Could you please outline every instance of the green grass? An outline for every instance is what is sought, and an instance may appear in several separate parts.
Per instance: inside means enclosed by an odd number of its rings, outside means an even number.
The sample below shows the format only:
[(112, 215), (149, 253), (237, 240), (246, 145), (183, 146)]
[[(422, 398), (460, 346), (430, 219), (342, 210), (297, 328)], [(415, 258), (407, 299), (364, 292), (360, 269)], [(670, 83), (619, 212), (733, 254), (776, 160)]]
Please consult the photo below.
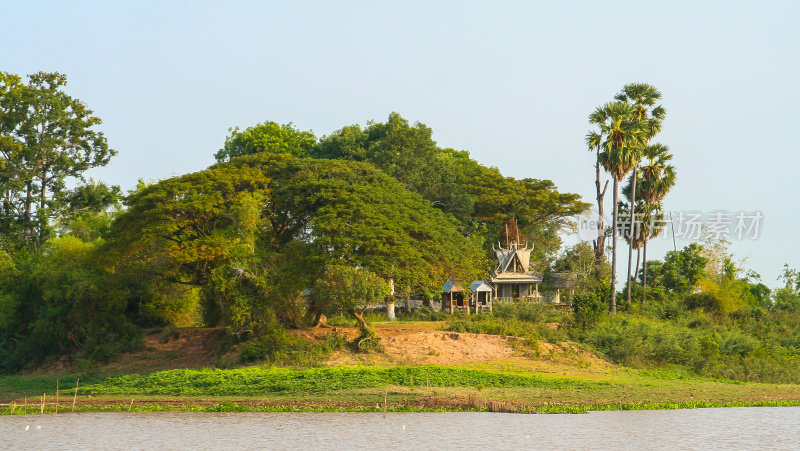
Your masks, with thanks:
[[(19, 396), (41, 396), (42, 393), (55, 393), (57, 380), (61, 393), (73, 393), (78, 377), (77, 375), (60, 376), (57, 378), (53, 376), (29, 376), (7, 375), (0, 375), (0, 400), (7, 398), (9, 394), (19, 394)], [(96, 378), (86, 379), (82, 378), (80, 383), (81, 387), (87, 384), (96, 382), (101, 379)]]
[[(235, 402), (225, 401), (212, 405), (189, 405), (179, 406), (151, 404), (141, 406), (130, 404), (102, 405), (77, 405), (75, 412), (152, 412), (175, 411), (200, 412), (373, 412), (383, 412), (383, 407), (378, 404), (345, 406), (339, 405), (266, 405), (256, 406), (239, 404)], [(523, 407), (518, 408), (518, 413), (571, 414), (579, 414), (594, 411), (633, 410), (661, 410), (732, 407), (800, 407), (800, 400), (779, 400), (774, 401), (708, 402), (704, 401), (678, 402), (605, 403), (588, 405), (554, 405)], [(489, 411), (485, 408), (428, 407), (400, 405), (387, 405), (386, 411), (390, 413), (409, 412), (424, 412)], [(41, 414), (39, 406), (31, 405), (25, 410), (22, 406), (8, 407), (0, 407), (0, 415), (24, 415)], [(44, 414), (56, 414), (54, 406), (46, 406)], [(62, 406), (59, 413), (71, 412), (71, 408)]]
[(97, 395), (241, 396), (254, 396), (272, 394), (286, 395), (389, 386), (412, 387), (489, 387), (504, 388), (517, 387), (563, 389), (590, 389), (603, 384), (565, 379), (553, 379), (527, 375), (501, 373), (479, 370), (438, 366), (420, 366), (416, 367), (339, 367), (296, 369), (255, 367), (224, 370), (171, 370), (139, 375), (135, 374), (109, 377), (99, 382), (83, 387), (81, 393)]

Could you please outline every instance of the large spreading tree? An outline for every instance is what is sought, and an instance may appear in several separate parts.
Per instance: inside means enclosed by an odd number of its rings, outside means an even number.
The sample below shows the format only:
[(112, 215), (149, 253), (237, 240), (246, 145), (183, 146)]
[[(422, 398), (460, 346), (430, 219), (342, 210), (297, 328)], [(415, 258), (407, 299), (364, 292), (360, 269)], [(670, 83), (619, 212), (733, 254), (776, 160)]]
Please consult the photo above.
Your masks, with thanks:
[(192, 284), (203, 288), (207, 313), (207, 322), (224, 324), (234, 333), (258, 333), (257, 327), (271, 314), (287, 326), (316, 320), (329, 306), (315, 298), (308, 308), (297, 296), (302, 289), (312, 287), (331, 265), (361, 268), (386, 280), (393, 279), (399, 293), (434, 293), (446, 279), (474, 280), (487, 265), (477, 242), (459, 233), (458, 223), (392, 178), (367, 163), (292, 157), (286, 154), (263, 153), (218, 164), (204, 171), (170, 179), (143, 188), (128, 198), (128, 210), (119, 217), (112, 228), (108, 255), (118, 271), (135, 271), (144, 277), (169, 278), (170, 283)]

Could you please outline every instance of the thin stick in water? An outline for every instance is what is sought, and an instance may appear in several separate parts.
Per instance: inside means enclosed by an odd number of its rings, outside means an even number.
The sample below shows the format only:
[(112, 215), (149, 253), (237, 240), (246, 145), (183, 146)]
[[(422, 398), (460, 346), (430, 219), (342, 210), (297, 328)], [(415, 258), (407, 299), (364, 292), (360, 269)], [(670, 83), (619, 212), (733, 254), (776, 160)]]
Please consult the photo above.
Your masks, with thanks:
[(79, 377), (76, 382), (76, 386), (74, 395), (73, 399), (72, 408), (72, 412), (74, 412), (78, 390), (79, 382)]
[(55, 411), (56, 415), (58, 413), (59, 395), (59, 380), (57, 377), (57, 383), (56, 398)]
[(386, 418), (387, 407), (387, 403), (388, 389), (384, 394), (383, 413), (383, 417)]

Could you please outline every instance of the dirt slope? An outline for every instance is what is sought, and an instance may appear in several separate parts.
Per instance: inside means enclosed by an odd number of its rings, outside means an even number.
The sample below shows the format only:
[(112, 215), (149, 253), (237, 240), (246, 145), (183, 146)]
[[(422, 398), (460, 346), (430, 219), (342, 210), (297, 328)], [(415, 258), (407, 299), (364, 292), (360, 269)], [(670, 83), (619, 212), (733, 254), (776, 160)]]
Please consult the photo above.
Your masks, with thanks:
[[(590, 373), (599, 374), (611, 369), (613, 365), (568, 343), (557, 345), (541, 342), (531, 347), (515, 337), (441, 331), (445, 323), (429, 322), (411, 323), (385, 323), (376, 325), (375, 329), (384, 349), (383, 353), (354, 353), (344, 350), (333, 353), (323, 364), (328, 365), (464, 365), (501, 364), (507, 368), (559, 374)], [(143, 372), (169, 369), (214, 367), (214, 355), (225, 335), (224, 330), (219, 328), (184, 328), (150, 332), (144, 336), (145, 350), (134, 353), (126, 353), (99, 369), (103, 373)], [(327, 334), (338, 333), (352, 340), (359, 334), (355, 327), (329, 327), (291, 331), (310, 340), (322, 340)], [(64, 371), (69, 363), (65, 361), (58, 361), (39, 369), (36, 373), (51, 373)]]

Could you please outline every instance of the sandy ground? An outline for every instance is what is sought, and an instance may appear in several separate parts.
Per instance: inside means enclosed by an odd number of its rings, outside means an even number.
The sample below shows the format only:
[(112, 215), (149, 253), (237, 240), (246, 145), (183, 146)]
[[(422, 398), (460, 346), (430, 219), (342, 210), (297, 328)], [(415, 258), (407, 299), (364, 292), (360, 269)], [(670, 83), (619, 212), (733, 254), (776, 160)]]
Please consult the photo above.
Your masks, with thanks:
[[(544, 372), (565, 374), (574, 370), (596, 371), (610, 368), (614, 365), (568, 343), (557, 345), (541, 342), (529, 347), (520, 338), (468, 333), (458, 333), (441, 330), (446, 324), (441, 322), (397, 323), (379, 323), (374, 327), (380, 339), (384, 353), (354, 353), (348, 350), (336, 351), (325, 361), (324, 365), (450, 365), (477, 364), (501, 361), (508, 364)], [(184, 328), (150, 332), (144, 336), (145, 350), (133, 353), (126, 353), (100, 368), (102, 373), (144, 372), (169, 369), (213, 367), (215, 353), (226, 332), (220, 328)], [(290, 332), (312, 340), (322, 340), (326, 335), (334, 333), (343, 335), (352, 341), (359, 333), (356, 327), (321, 327)], [(40, 374), (63, 372), (70, 364), (64, 358), (47, 364), (34, 372)]]

